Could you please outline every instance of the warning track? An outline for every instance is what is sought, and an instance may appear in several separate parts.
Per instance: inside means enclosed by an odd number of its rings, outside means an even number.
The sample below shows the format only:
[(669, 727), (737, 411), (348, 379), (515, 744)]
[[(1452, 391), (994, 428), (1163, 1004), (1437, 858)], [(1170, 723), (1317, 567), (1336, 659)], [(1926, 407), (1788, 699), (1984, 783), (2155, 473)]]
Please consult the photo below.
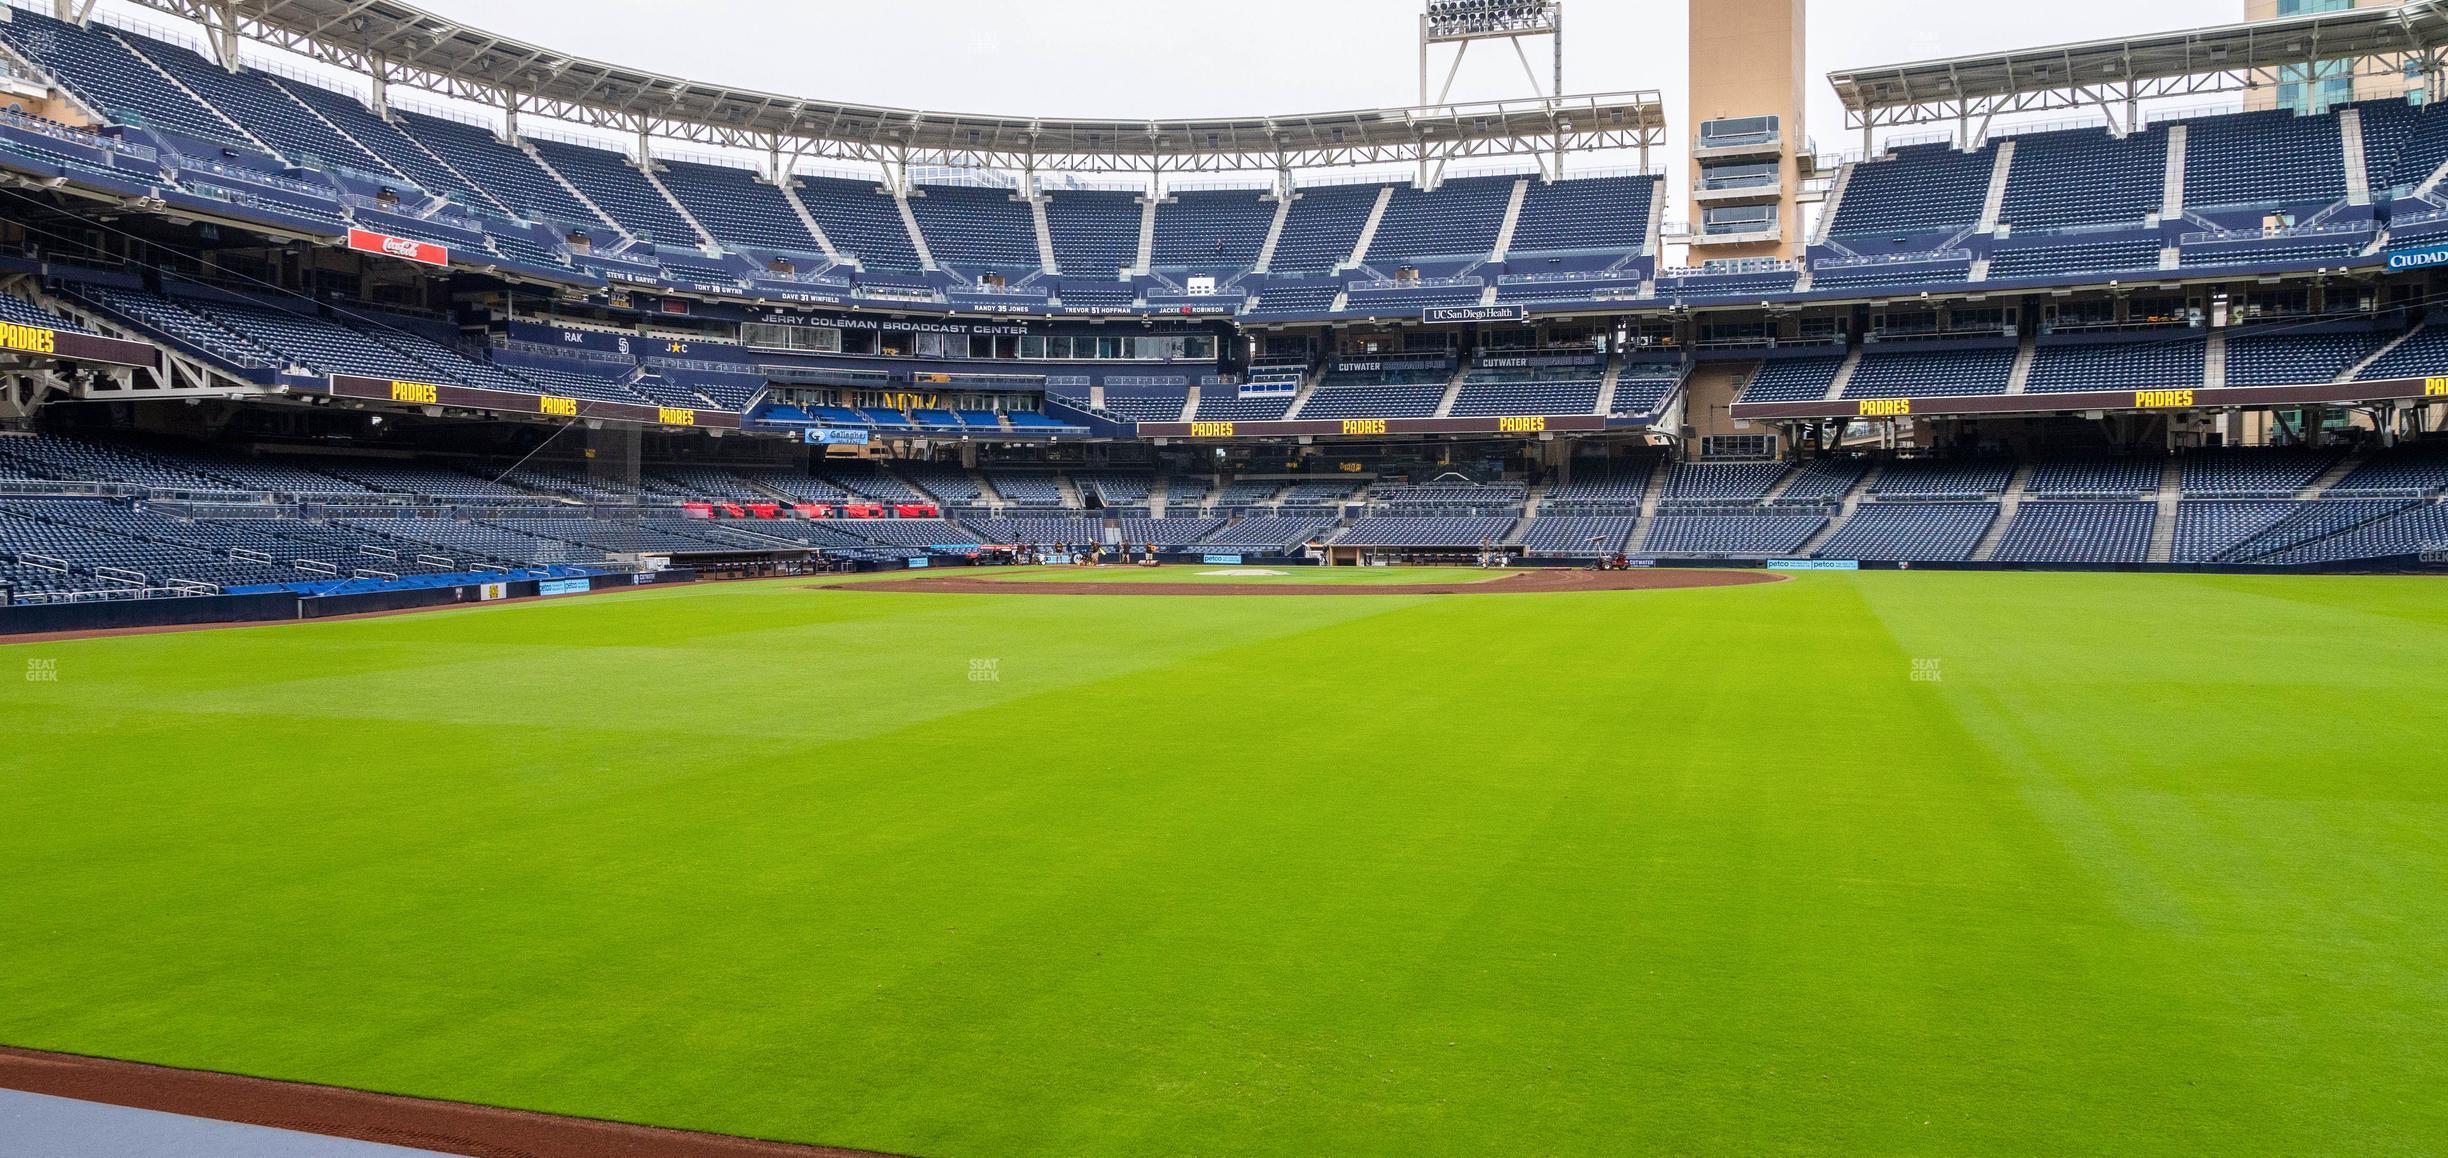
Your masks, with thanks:
[(875, 1152), (791, 1144), (227, 1074), (0, 1046), (0, 1088), (482, 1158), (891, 1158)]

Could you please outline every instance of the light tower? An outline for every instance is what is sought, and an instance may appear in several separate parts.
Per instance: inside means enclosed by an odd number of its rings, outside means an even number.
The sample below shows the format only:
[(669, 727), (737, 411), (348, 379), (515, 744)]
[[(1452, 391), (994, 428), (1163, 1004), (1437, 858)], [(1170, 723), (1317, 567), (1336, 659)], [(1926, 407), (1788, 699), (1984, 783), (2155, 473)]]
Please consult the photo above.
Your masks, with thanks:
[[(1472, 42), (1508, 40), (1520, 63), (1532, 94), (1559, 101), (1563, 95), (1562, 0), (1429, 0), (1420, 19), (1419, 105), (1443, 105), (1449, 100), (1462, 63)], [(1544, 37), (1550, 41), (1550, 77), (1543, 85), (1523, 41)], [(1432, 50), (1443, 44), (1454, 48), (1441, 85), (1432, 98), (1430, 88)], [(1551, 177), (1561, 177), (1563, 153), (1560, 140), (1550, 163)], [(1419, 183), (1425, 187), (1435, 179), (1424, 159)]]

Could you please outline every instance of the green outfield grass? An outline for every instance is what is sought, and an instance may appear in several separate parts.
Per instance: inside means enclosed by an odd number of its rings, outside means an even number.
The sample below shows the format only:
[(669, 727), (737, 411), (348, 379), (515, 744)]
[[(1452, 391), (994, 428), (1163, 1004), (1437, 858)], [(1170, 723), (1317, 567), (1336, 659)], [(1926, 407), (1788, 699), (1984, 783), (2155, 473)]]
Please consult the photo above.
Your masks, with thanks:
[(1521, 572), (1470, 567), (1398, 567), (1224, 566), (1180, 565), (1149, 569), (1124, 564), (1095, 567), (1050, 566), (1046, 567), (986, 568), (935, 573), (996, 581), (1027, 582), (1159, 583), (1383, 586), (1432, 583), (1445, 584), (1486, 582)]
[(733, 1133), (932, 1155), (1856, 1153), (2438, 1154), (2448, 1134), (2448, 586), (2422, 579), (1879, 573), (1700, 591), (1374, 598), (1068, 599), (815, 592), (807, 581), (681, 588), (371, 620), (0, 647), (0, 1042)]

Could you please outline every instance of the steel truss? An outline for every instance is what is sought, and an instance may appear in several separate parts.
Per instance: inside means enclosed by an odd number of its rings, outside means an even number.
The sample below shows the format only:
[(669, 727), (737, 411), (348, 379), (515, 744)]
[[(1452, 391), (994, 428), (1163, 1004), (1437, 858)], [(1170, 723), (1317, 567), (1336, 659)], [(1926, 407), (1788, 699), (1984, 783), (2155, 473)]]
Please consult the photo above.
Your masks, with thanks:
[(1663, 102), (1656, 90), (1273, 117), (1146, 121), (992, 117), (838, 104), (710, 85), (578, 59), (452, 23), (390, 0), (133, 0), (140, 5), (199, 25), (226, 65), (250, 41), (373, 80), (375, 107), (387, 108), (393, 85), (503, 110), (506, 134), (516, 137), (521, 118), (542, 118), (610, 132), (639, 142), (670, 141), (763, 155), (775, 174), (804, 159), (876, 165), (892, 170), (939, 164), (977, 165), (1029, 172), (1204, 173), (1390, 165), (1442, 166), (1451, 162), (1617, 150), (1645, 152), (1666, 143)]

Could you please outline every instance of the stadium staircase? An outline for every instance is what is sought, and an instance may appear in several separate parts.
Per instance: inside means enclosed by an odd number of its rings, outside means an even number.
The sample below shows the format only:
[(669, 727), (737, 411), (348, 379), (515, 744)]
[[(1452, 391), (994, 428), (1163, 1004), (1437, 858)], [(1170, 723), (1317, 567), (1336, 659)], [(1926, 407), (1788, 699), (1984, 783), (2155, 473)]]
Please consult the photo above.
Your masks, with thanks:
[(908, 190), (904, 184), (896, 183), (893, 194), (895, 203), (915, 252), (924, 271), (936, 271), (940, 268), (917, 220), (909, 200)]
[(1979, 562), (1987, 562), (1992, 560), (2027, 495), (2027, 488), (2034, 470), (2030, 464), (2023, 464), (2016, 469), (2002, 497), (1997, 518), (1975, 547), (1970, 559)]
[[(1363, 264), (1386, 214), (1395, 190), (1391, 183), (1379, 188), (1379, 193), (1356, 241), (1349, 259), (1336, 267), (1338, 272), (1357, 267)], [(1343, 294), (1338, 296), (1336, 309), (1342, 309), (1344, 300)]]
[(2321, 475), (2306, 485), (2295, 497), (2300, 500), (2316, 500), (2364, 464), (2367, 458), (2366, 452), (2358, 450), (2342, 458)]
[(1798, 468), (1787, 470), (1777, 478), (1767, 490), (1763, 492), (1755, 502), (1763, 508), (1771, 506), (1801, 477), (1802, 473)]
[(2415, 189), (2414, 196), (2419, 199), (2429, 201), (2443, 181), (2448, 181), (2448, 160), (2443, 160)]
[(636, 165), (648, 184), (656, 190), (677, 213), (699, 236), (702, 248), (709, 253), (721, 249), (721, 243), (697, 217), (664, 183), (656, 171), (652, 158), (648, 155), (640, 158)]
[(2399, 335), (2353, 365), (2348, 367), (2331, 381), (2340, 383), (2353, 381), (2399, 347), (2428, 329), (2427, 324), (2418, 325)]
[(1439, 418), (1450, 417), (1452, 409), (1457, 401), (1469, 372), (1467, 359), (1457, 360), (1456, 369), (1446, 385), (1444, 392), (1432, 416)]
[(1047, 210), (1048, 198), (1040, 192), (1022, 198), (1029, 206), (1041, 270), (1048, 275), (1060, 275), (1061, 271), (1052, 238)]
[(117, 29), (98, 23), (93, 26), (117, 42), (131, 55), (151, 69), (162, 81), (229, 126), (242, 138), (267, 154), (277, 157), (287, 157), (281, 151), (272, 147), (248, 130), (234, 118), (190, 88), (141, 50), (136, 43)]
[[(1496, 239), (1487, 258), (1491, 263), (1504, 261), (1511, 247), (1532, 178), (1524, 177), (1515, 183)], [(1493, 304), (1492, 295), (1496, 286), (1491, 282), (1490, 289), (1491, 298), (1485, 304)]]
[(1643, 490), (1638, 519), (1627, 541), (1627, 553), (1638, 553), (1649, 538), (1658, 509), (1672, 471), (1673, 457), (1670, 453), (1657, 457)]
[(2346, 190), (2345, 204), (2359, 207), (2371, 205), (2371, 193), (2367, 174), (2361, 111), (2350, 104), (2336, 109), (2335, 119), (2340, 132)]
[(2008, 138), (1996, 148), (1991, 178), (1985, 195), (1977, 232), (1992, 235), (1998, 226), (2007, 192), (2012, 164), (2017, 144), (2014, 138)]
[(1602, 416), (1612, 414), (1620, 382), (1623, 365), (1622, 353), (1619, 349), (1611, 352), (1603, 376), (1595, 412)]
[(1858, 369), (1865, 352), (1863, 347), (1856, 346), (1849, 350), (1845, 359), (1832, 379), (1823, 401), (1835, 401), (1841, 397)]
[(2225, 387), (2227, 378), (2228, 332), (2221, 329), (2211, 331), (2204, 345), (2204, 363), (2202, 389), (2219, 389)]
[(2222, 553), (2218, 562), (2256, 562), (2347, 535), (2434, 500), (2422, 499), (2375, 505), (2369, 513), (2342, 525), (2329, 525), (2320, 507), (2307, 504), (2273, 526)]
[(1193, 385), (1186, 389), (1184, 404), (1175, 420), (1181, 422), (1191, 422), (1202, 398), (1202, 387)]
[(1149, 273), (1152, 261), (1158, 207), (1164, 199), (1154, 196), (1140, 198), (1143, 207), (1134, 259), (1131, 266), (1131, 275), (1136, 276), (1145, 276)]
[(1324, 374), (1322, 368), (1312, 367), (1304, 376), (1300, 386), (1285, 412), (1284, 417), (1288, 420), (1299, 416), (1314, 395), (1323, 380)]
[(2185, 179), (2188, 127), (2180, 122), (2166, 128), (2166, 161), (2164, 179), (2164, 192), (2160, 217), (2164, 222), (2179, 219), (2183, 216), (2185, 203)]
[(1012, 505), (993, 485), (991, 475), (983, 471), (971, 471), (972, 476), (977, 480), (980, 490), (979, 503), (999, 513)]
[(2020, 343), (2013, 363), (2005, 393), (2009, 395), (2020, 395), (2025, 393), (2036, 354), (2036, 338), (2026, 335)]
[(839, 264), (845, 264), (845, 260), (799, 195), (794, 182), (786, 176), (778, 187), (787, 203), (816, 242), (829, 261)]
[(329, 118), (320, 110), (298, 98), (281, 82), (281, 77), (265, 74), (263, 79), (290, 101), (294, 109), (316, 122), (378, 163), (382, 173), (391, 175), (410, 185), (421, 185), (402, 171), (385, 155), (368, 146), (364, 140)]
[[(1835, 221), (1851, 179), (1860, 161), (1850, 161), (1843, 164), (1830, 189), (1808, 242), (1809, 246), (1815, 247), (1827, 245)], [(1656, 229), (1652, 228), (1652, 236), (1656, 236)], [(1803, 264), (1808, 270), (1808, 262)]]
[(1282, 237), (1290, 209), (1298, 194), (1277, 196), (1275, 213), (1253, 269), (1254, 273), (1263, 274), (1271, 272), (1271, 264)]
[(2164, 463), (2156, 500), (2157, 512), (2146, 558), (2147, 563), (2162, 564), (2171, 562), (2182, 497), (2182, 459), (2172, 456)]
[(525, 138), (521, 137), (514, 142), (515, 147), (551, 178), (567, 193), (623, 238), (637, 240), (633, 235), (581, 189), (558, 170), (549, 164), (541, 153)]
[(1796, 554), (1800, 558), (1814, 558), (1819, 548), (1841, 530), (1858, 511), (1865, 497), (1869, 495), (1886, 468), (1885, 460), (1878, 460), (1843, 496), (1836, 511), (1825, 525), (1798, 548)]

